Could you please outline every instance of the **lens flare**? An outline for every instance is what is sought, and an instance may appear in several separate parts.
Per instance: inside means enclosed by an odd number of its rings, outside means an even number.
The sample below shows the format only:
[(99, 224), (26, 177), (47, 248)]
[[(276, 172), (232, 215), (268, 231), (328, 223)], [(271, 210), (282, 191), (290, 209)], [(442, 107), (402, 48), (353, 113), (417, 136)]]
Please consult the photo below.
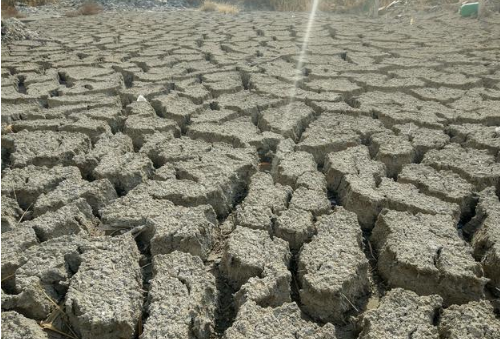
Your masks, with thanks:
[[(294, 82), (289, 99), (291, 104), (294, 101), (296, 94), (298, 83), (302, 79), (302, 74), (301, 70), (303, 66), (311, 33), (314, 23), (316, 16), (317, 9), (321, 0), (314, 0), (309, 17), (305, 34), (298, 60), (297, 64), (296, 73), (294, 78)], [(290, 104), (289, 107), (290, 110)]]

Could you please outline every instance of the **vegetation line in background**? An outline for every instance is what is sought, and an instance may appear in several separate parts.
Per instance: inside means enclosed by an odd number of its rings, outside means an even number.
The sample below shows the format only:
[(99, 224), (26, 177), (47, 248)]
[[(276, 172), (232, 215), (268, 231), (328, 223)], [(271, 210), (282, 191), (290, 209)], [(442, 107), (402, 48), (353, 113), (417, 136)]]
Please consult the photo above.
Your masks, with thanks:
[[(239, 12), (241, 8), (263, 9), (281, 11), (309, 11), (314, 0), (222, 0), (218, 2), (210, 0), (184, 0), (188, 6), (197, 7), (202, 11), (209, 11), (218, 12), (226, 14), (235, 14)], [(367, 11), (372, 8), (374, 0), (321, 0), (319, 6), (319, 11), (338, 12), (354, 12)], [(10, 18), (8, 17), (22, 18), (26, 16), (17, 10), (16, 3), (22, 3), (28, 6), (40, 6), (59, 1), (57, 0), (2, 0), (1, 4), (2, 14), (2, 18)], [(96, 14), (102, 11), (102, 7), (93, 1), (89, 0), (76, 10), (66, 13), (67, 16), (92, 15)], [(424, 7), (437, 4), (457, 4), (462, 2), (462, 0), (410, 0), (417, 6)], [(388, 6), (393, 0), (380, 0), (380, 7)]]

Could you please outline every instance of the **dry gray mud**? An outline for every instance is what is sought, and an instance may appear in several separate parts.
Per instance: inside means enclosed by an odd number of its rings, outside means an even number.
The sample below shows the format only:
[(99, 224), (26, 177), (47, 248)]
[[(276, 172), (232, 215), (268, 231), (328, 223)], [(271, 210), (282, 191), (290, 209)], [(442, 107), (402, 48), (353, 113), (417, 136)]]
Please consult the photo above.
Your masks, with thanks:
[(193, 11), (158, 13), (137, 11), (132, 13), (105, 12), (91, 17), (58, 18), (27, 23), (43, 40), (19, 40), (2, 46), (2, 226), (2, 338), (158, 339), (340, 338), (499, 338), (500, 250), (500, 16), (495, 14), (482, 21), (462, 19), (450, 14), (402, 19), (317, 15), (302, 62), (298, 60), (307, 22), (307, 14), (252, 12), (231, 16)]

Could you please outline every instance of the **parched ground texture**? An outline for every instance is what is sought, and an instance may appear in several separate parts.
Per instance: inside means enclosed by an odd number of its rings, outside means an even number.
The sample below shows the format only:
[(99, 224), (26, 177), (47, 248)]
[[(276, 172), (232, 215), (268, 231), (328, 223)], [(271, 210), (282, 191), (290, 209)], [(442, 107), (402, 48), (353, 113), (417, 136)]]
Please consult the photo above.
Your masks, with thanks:
[(412, 19), (368, 18), (318, 14), (303, 61), (298, 61), (307, 23), (307, 14), (252, 12), (231, 16), (187, 10), (174, 12), (102, 13), (96, 16), (37, 20), (27, 25), (44, 39), (15, 41), (2, 46), (2, 338), (54, 338), (66, 336), (84, 339), (187, 338), (499, 338), (500, 245), (500, 17), (496, 14), (480, 22), (446, 14)]

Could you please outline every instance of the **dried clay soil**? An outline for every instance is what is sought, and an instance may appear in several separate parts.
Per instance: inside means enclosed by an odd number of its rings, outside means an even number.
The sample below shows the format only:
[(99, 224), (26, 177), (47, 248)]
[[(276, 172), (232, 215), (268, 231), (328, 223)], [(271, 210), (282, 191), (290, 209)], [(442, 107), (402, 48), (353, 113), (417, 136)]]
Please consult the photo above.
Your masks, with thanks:
[(332, 338), (499, 338), (500, 248), (500, 16), (495, 14), (479, 22), (449, 14), (404, 19), (358, 17), (318, 14), (303, 61), (298, 60), (308, 18), (305, 13), (245, 12), (232, 16), (188, 10), (172, 12), (106, 12), (93, 16), (31, 21), (26, 28), (38, 32), (38, 39), (11, 41), (2, 45), (2, 227), (2, 338), (154, 339)]

